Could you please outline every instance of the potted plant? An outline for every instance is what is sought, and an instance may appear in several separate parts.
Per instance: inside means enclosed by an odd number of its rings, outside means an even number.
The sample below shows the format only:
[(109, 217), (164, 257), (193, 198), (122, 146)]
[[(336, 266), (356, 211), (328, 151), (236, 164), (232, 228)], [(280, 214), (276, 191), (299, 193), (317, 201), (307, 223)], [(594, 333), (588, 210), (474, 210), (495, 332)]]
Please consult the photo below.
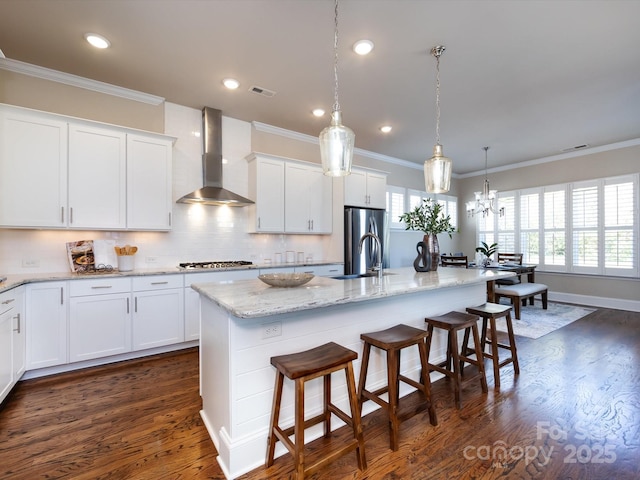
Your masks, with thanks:
[(481, 253), (484, 257), (482, 261), (482, 266), (487, 266), (491, 260), (491, 256), (498, 251), (498, 244), (494, 242), (490, 245), (484, 242), (480, 242), (482, 246), (476, 247), (475, 251)]
[(416, 268), (416, 270), (421, 271), (437, 270), (439, 262), (439, 247), (437, 235), (441, 233), (448, 233), (450, 238), (456, 230), (452, 224), (450, 216), (443, 213), (443, 205), (435, 201), (431, 198), (423, 199), (421, 204), (417, 206), (412, 210), (403, 214), (399, 217), (400, 221), (404, 222), (406, 226), (406, 230), (422, 231), (424, 233), (423, 246), (419, 243), (417, 247), (420, 258), (421, 253), (420, 248), (422, 247), (425, 256), (428, 255), (427, 259), (429, 266), (423, 270)]

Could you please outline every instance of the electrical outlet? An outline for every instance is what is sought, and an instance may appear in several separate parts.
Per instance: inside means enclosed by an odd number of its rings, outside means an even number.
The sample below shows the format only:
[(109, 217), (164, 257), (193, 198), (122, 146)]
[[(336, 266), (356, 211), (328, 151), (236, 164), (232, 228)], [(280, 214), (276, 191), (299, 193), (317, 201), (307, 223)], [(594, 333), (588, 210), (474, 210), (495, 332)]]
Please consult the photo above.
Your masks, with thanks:
[(22, 267), (25, 268), (36, 268), (40, 267), (40, 260), (38, 259), (28, 258), (30, 259), (23, 259), (22, 262)]
[(262, 336), (263, 339), (281, 336), (282, 333), (281, 328), (281, 322), (273, 322), (266, 324), (262, 324), (263, 333)]
[(158, 258), (154, 256), (148, 256), (145, 258), (145, 262), (148, 264), (157, 264)]

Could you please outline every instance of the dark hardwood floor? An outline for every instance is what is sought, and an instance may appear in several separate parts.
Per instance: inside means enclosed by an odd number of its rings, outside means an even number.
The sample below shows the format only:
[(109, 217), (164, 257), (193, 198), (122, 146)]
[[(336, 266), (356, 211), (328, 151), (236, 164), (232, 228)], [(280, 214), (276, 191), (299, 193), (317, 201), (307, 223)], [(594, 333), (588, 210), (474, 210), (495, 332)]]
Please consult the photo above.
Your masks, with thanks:
[[(494, 391), (490, 364), (488, 369), (489, 393), (482, 395), (479, 385), (467, 384), (462, 393), (463, 409), (455, 410), (448, 380), (435, 381), (432, 389), (440, 425), (430, 426), (427, 413), (417, 415), (400, 425), (400, 449), (393, 453), (388, 447), (387, 423), (379, 410), (363, 419), (368, 470), (364, 472), (357, 471), (355, 454), (349, 454), (310, 478), (317, 479), (566, 479), (640, 479), (640, 313), (601, 309), (538, 340), (517, 337), (521, 374), (515, 380), (510, 366), (502, 369), (502, 390)], [(21, 382), (0, 408), (0, 477), (5, 479), (224, 479), (215, 458), (216, 452), (199, 417), (197, 349)], [(284, 479), (292, 477), (290, 456), (279, 457), (270, 469), (260, 468), (244, 476), (242, 480)], [(311, 452), (325, 441), (340, 442), (346, 434), (345, 428), (329, 439), (313, 442)], [(420, 398), (414, 393), (404, 401), (413, 402)]]

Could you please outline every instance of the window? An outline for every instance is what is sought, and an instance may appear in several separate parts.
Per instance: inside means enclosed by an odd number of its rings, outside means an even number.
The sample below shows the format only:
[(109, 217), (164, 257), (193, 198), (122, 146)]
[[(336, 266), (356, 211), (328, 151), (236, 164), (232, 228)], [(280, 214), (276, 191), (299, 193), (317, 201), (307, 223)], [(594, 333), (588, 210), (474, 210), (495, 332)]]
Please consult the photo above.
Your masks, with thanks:
[(442, 212), (444, 216), (449, 215), (453, 226), (457, 228), (458, 224), (457, 215), (457, 197), (446, 195), (430, 195), (425, 192), (406, 188), (388, 185), (387, 188), (387, 208), (390, 218), (390, 228), (397, 229), (406, 229), (405, 223), (399, 221), (398, 218), (404, 213), (413, 209), (422, 204), (423, 199), (432, 198), (437, 202), (443, 206)]
[(479, 217), (477, 221), (477, 241), (498, 242), (500, 251), (523, 252), (523, 262), (539, 264), (539, 270), (618, 276), (638, 277), (640, 270), (638, 258), (640, 223), (638, 211), (640, 175), (635, 174), (618, 177), (536, 188), (499, 194), (499, 206), (505, 206), (505, 215), (501, 217), (491, 214), (485, 218)]

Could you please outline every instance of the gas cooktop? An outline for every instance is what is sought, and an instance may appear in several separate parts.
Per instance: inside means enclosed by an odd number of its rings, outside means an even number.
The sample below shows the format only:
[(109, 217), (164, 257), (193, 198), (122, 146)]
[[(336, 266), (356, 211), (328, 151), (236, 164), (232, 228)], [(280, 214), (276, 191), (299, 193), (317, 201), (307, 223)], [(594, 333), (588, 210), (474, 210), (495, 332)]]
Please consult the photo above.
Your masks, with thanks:
[(253, 265), (252, 261), (239, 261), (222, 261), (200, 262), (194, 262), (180, 263), (179, 266), (181, 268), (190, 270), (199, 269), (207, 269), (226, 268), (246, 266)]

